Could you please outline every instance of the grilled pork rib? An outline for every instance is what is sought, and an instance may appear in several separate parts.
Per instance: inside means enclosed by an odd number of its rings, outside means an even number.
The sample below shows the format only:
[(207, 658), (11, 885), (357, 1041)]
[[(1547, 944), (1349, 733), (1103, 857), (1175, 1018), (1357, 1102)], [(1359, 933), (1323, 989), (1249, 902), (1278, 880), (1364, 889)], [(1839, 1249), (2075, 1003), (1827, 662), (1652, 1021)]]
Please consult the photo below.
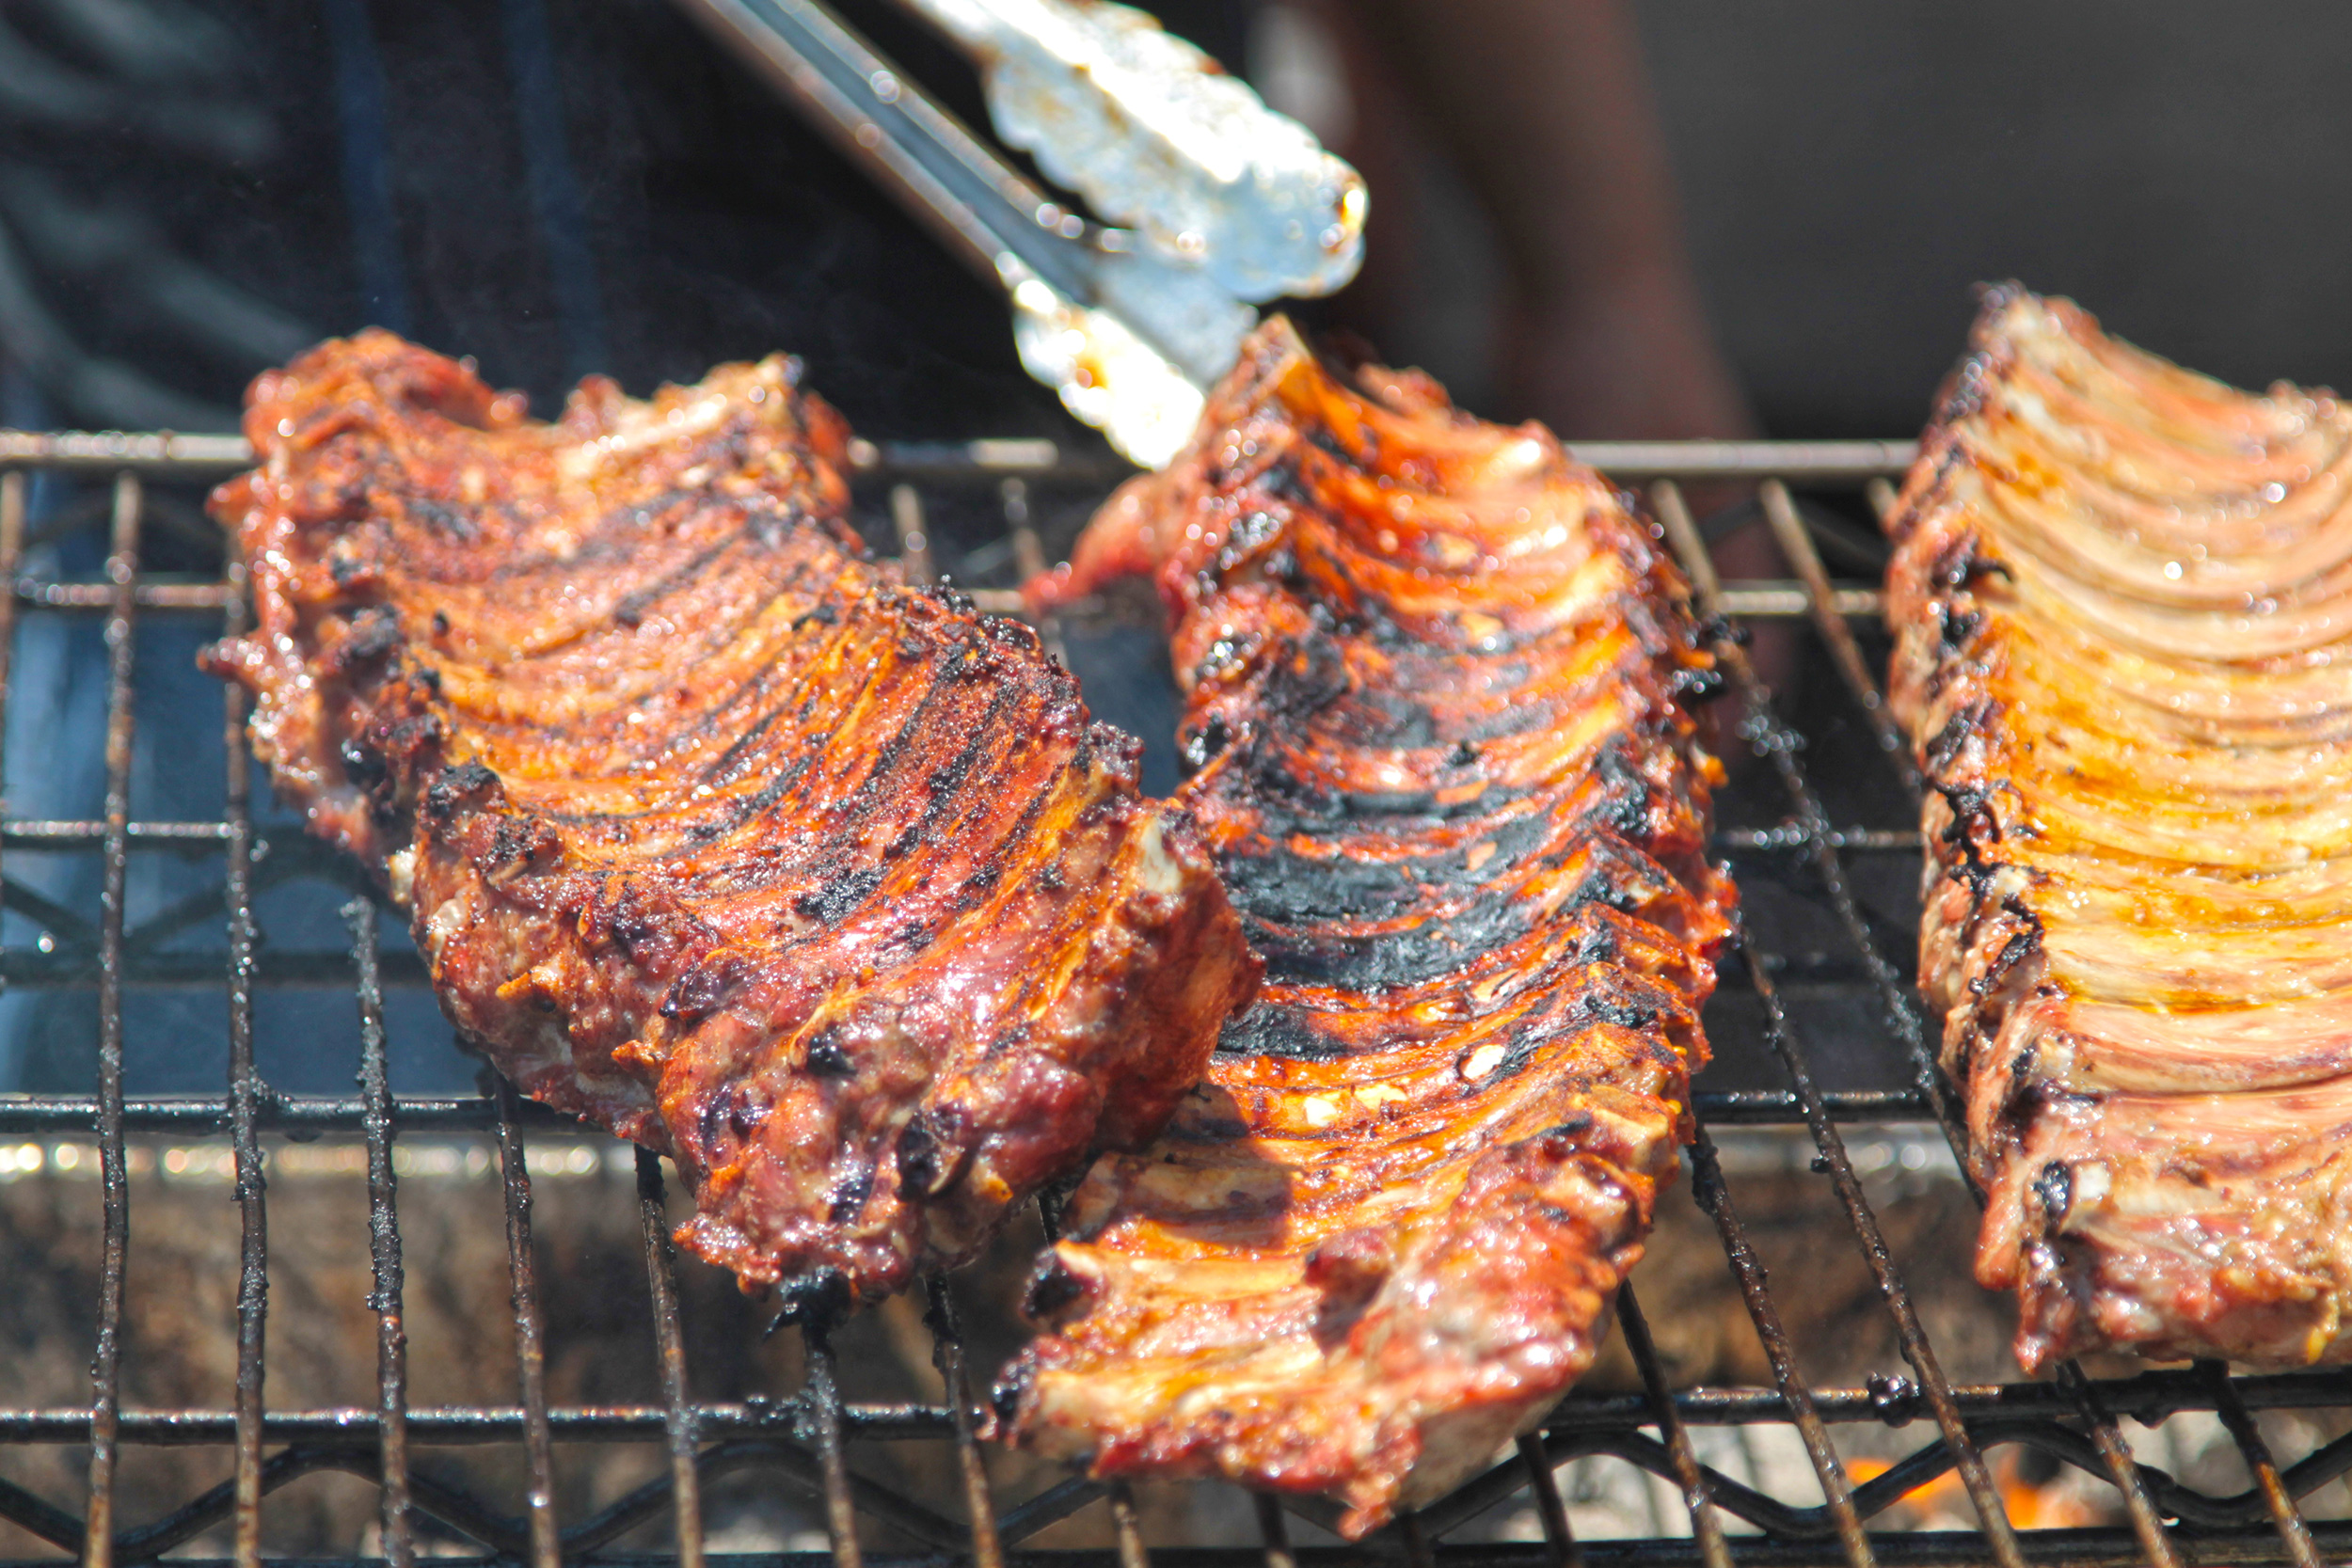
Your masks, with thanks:
[(779, 356), (632, 403), (607, 380), (585, 381), (552, 425), (449, 360), (376, 331), (325, 345), (255, 383), (246, 425), (262, 465), (214, 498), (251, 575), (258, 626), (207, 659), (255, 692), (254, 746), (317, 831), (373, 865), (405, 906), (446, 1013), (527, 1094), (672, 1154), (697, 1198), (680, 1243), (806, 1311), (872, 1297), (973, 1253), (1017, 1202), (1099, 1150), (1148, 1140), (1200, 1073), (1222, 1019), (1249, 995), (1256, 969), (1192, 823), (1136, 796), (1134, 741), (1089, 720), (1073, 681), (1018, 624), (975, 616), (952, 594), (915, 592), (869, 560), (845, 522), (844, 428)]
[(1968, 1101), (1972, 1164), (1991, 1196), (1976, 1265), (1984, 1285), (2019, 1291), (2018, 1356), (2029, 1368), (2110, 1346), (2161, 1358), (2207, 1355), (2278, 1367), (2352, 1359), (2352, 414), (2325, 392), (2239, 393), (2106, 338), (2081, 309), (2010, 288), (1993, 293), (1888, 527), (1898, 543), (1887, 613), (1898, 640), (1891, 695), (1931, 785), (1921, 985), (1946, 1014), (1943, 1060)]
[(1029, 1306), (1046, 1328), (999, 1390), (999, 1418), (1029, 1447), (1114, 1474), (1218, 1475), (1256, 1487), (1338, 1495), (1352, 1536), (1450, 1487), (1542, 1414), (1591, 1362), (1687, 1127), (1687, 1075), (1707, 1057), (1697, 1022), (1733, 894), (1704, 847), (1714, 762), (1694, 746), (1684, 700), (1711, 678), (1671, 566), (1613, 492), (1541, 431), (1471, 421), (1417, 372), (1365, 372), (1359, 392), (1335, 383), (1279, 319), (1253, 337), (1185, 455), (1114, 497), (1062, 575), (1034, 591), (1048, 603), (1126, 569), (1156, 569), (1189, 698), (1182, 742), (1196, 771), (1178, 798), (1201, 823), (1269, 977), (1255, 1006), (1228, 1026), (1204, 1081), (1152, 1148), (1098, 1161), (1066, 1209), (1067, 1237), (1042, 1265)]

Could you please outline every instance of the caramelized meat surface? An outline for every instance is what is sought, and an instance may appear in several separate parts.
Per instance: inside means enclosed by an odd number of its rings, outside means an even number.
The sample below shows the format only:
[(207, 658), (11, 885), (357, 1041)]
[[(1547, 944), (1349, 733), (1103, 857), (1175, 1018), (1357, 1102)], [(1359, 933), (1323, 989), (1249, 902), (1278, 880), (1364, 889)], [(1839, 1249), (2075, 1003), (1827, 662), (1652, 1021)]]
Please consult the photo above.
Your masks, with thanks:
[(1117, 495), (1084, 537), (1074, 564), (1032, 591), (1047, 602), (1127, 569), (1156, 571), (1189, 701), (1182, 739), (1194, 773), (1178, 799), (1201, 823), (1268, 976), (1257, 1005), (1227, 1027), (1206, 1077), (1152, 1148), (1098, 1161), (1066, 1209), (1067, 1236), (1042, 1264), (1030, 1307), (1046, 1330), (1008, 1374), (998, 1418), (1029, 1447), (1114, 1474), (1222, 1476), (1253, 1487), (1337, 1495), (1352, 1535), (1445, 1491), (1539, 1418), (1592, 1360), (1688, 1125), (1688, 1074), (1707, 1057), (1697, 1022), (1733, 894), (1705, 852), (1712, 761), (1695, 747), (1684, 701), (1712, 679), (1674, 574), (1647, 529), (1544, 431), (1472, 421), (1418, 373), (1366, 371), (1355, 388), (1333, 380), (1279, 319), (1253, 338), (1184, 456)]
[(253, 744), (316, 830), (372, 864), (405, 907), (447, 1015), (525, 1093), (673, 1155), (698, 1203), (681, 1243), (805, 1311), (867, 1299), (973, 1253), (1016, 1203), (1098, 1151), (1151, 1138), (1199, 1075), (1223, 1019), (1248, 997), (1257, 971), (1194, 824), (1136, 796), (1135, 742), (1089, 721), (1072, 679), (1018, 624), (976, 616), (951, 594), (913, 591), (869, 559), (845, 522), (844, 428), (779, 356), (634, 403), (600, 378), (582, 383), (559, 421), (540, 424), (458, 364), (378, 332), (326, 344), (254, 384), (246, 424), (262, 466), (215, 495), (251, 578), (258, 626), (207, 658), (257, 694)]
[(2352, 1359), (2352, 415), (2331, 396), (2280, 385), (2262, 397), (2235, 391), (2105, 337), (2089, 314), (2010, 288), (1994, 293), (1889, 526), (1899, 546), (1890, 580), (1894, 700), (1931, 785), (1921, 984), (1945, 1012), (1943, 1061), (1968, 1099), (1973, 1163), (1991, 1196), (1976, 1267), (1984, 1285), (2020, 1292), (2017, 1354), (2028, 1368), (2106, 1347), (2159, 1357), (2215, 1356), (2276, 1367)]

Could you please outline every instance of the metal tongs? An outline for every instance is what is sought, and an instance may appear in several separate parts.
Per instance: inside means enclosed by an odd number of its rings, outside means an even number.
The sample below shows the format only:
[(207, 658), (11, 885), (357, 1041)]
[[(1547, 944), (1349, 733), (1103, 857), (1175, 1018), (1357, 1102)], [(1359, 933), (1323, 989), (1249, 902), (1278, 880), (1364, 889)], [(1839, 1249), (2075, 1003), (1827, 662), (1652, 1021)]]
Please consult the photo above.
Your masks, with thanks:
[(1073, 210), (1018, 173), (817, 0), (679, 0), (778, 87), (955, 251), (1009, 292), (1023, 365), (1136, 463), (1163, 466), (1193, 433), (1208, 388), (1231, 367), (1263, 301), (1331, 293), (1359, 266), (1367, 195), (1358, 173), (1197, 49), (1141, 11), (1102, 0), (898, 0), (946, 34), (979, 65), (995, 132), (1108, 223)]

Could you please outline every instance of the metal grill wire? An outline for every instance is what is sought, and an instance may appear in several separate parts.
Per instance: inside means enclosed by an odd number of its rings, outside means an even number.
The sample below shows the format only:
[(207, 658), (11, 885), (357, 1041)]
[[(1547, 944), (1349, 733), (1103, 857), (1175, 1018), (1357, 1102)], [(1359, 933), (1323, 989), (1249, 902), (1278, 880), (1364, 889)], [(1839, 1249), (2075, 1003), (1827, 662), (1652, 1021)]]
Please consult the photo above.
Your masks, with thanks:
[[(634, 1165), (660, 1404), (550, 1409), (545, 1377), (544, 1316), (532, 1267), (527, 1129), (564, 1126), (501, 1085), (483, 1099), (394, 1097), (389, 1083), (377, 906), (362, 897), (345, 908), (361, 1051), (358, 1097), (287, 1097), (262, 1081), (253, 1051), (255, 835), (242, 692), (226, 690), (226, 807), (220, 822), (134, 822), (130, 815), (135, 643), (143, 614), (214, 615), (230, 635), (246, 625), (241, 568), (211, 582), (144, 580), (138, 567), (147, 481), (214, 478), (246, 459), (233, 437), (0, 435), (0, 708), (22, 613), (103, 613), (108, 663), (103, 807), (100, 819), (0, 823), (0, 848), (94, 847), (102, 858), (97, 1096), (0, 1096), (0, 1136), (96, 1135), (104, 1216), (90, 1405), (0, 1411), (0, 1444), (86, 1442), (90, 1481), (84, 1518), (0, 1479), (0, 1517), (95, 1567), (154, 1558), (228, 1522), (233, 1562), (259, 1562), (265, 1495), (312, 1470), (343, 1470), (380, 1486), (382, 1562), (413, 1563), (417, 1515), (429, 1515), (496, 1559), (554, 1568), (668, 1513), (676, 1564), (703, 1568), (702, 1482), (756, 1463), (819, 1497), (836, 1566), (860, 1568), (859, 1514), (884, 1520), (930, 1551), (995, 1568), (1041, 1529), (1100, 1501), (1114, 1526), (1112, 1551), (1021, 1551), (1023, 1560), (1081, 1568), (1243, 1568), (1394, 1560), (1498, 1564), (1995, 1562), (2298, 1562), (2352, 1550), (2352, 1525), (2306, 1522), (2295, 1501), (2352, 1470), (2352, 1433), (2280, 1470), (2250, 1413), (2352, 1407), (2352, 1378), (2340, 1371), (2232, 1379), (2217, 1363), (2096, 1381), (2070, 1363), (2053, 1383), (1957, 1387), (1944, 1375), (1838, 1129), (1841, 1121), (1933, 1120), (1962, 1152), (1962, 1121), (1911, 992), (1851, 890), (1846, 862), (1854, 853), (1917, 852), (1916, 832), (1833, 825), (1734, 628), (1743, 620), (1809, 619), (1892, 770), (1915, 798), (1919, 786), (1847, 619), (1877, 611), (1875, 588), (1833, 583), (1789, 484), (1864, 488), (1883, 513), (1909, 443), (1653, 443), (1579, 446), (1577, 454), (1621, 480), (1648, 480), (1648, 499), (1712, 624), (1747, 739), (1786, 798), (1786, 827), (1724, 835), (1733, 853), (1808, 862), (1874, 992), (1887, 1038), (1911, 1065), (1912, 1090), (1835, 1092), (1821, 1087), (1772, 978), (1780, 961), (1747, 930), (1725, 966), (1745, 973), (1788, 1088), (1699, 1094), (1690, 1190), (1714, 1226), (1773, 1375), (1773, 1388), (1673, 1388), (1631, 1286), (1618, 1312), (1645, 1392), (1619, 1398), (1572, 1397), (1504, 1462), (1359, 1548), (1292, 1545), (1285, 1512), (1327, 1524), (1327, 1505), (1255, 1498), (1262, 1548), (1149, 1548), (1126, 1489), (1073, 1478), (1007, 1508), (993, 1498), (975, 1434), (974, 1386), (948, 1280), (924, 1282), (944, 1406), (865, 1406), (842, 1402), (822, 1329), (805, 1329), (807, 1386), (777, 1407), (692, 1401), (660, 1160), (640, 1150)], [(121, 1407), (122, 1284), (131, 1231), (125, 1134), (228, 1132), (232, 1146), (241, 1238), (233, 1409), (125, 1412)], [(491, 1132), (499, 1153), (516, 1338), (518, 1405), (408, 1410), (394, 1141), (400, 1132)], [(272, 1411), (262, 1383), (268, 1275), (264, 1135), (355, 1134), (365, 1141), (378, 1398), (374, 1410)], [(1809, 1387), (1724, 1174), (1710, 1127), (1792, 1123), (1805, 1127), (1916, 1377), (1864, 1389)], [(126, 1101), (123, 1076), (124, 870), (133, 844), (216, 843), (225, 856), (230, 1070), (224, 1097)], [(1044, 565), (1030, 484), (1101, 482), (1041, 442), (865, 448), (865, 480), (886, 485), (888, 520), (910, 575), (932, 576), (924, 486), (994, 485), (1009, 567), (1024, 576)], [(1670, 1482), (1686, 1511), (1691, 1536), (1581, 1543), (1572, 1537), (1554, 1469), (1589, 1455), (1612, 1455)], [(111, 480), (103, 580), (39, 582), (25, 574), (28, 475), (44, 469)], [(2130, 1528), (2016, 1531), (1984, 1457), (1996, 1445), (2019, 1445), (2112, 1482)], [(1750, 483), (1797, 581), (1721, 584), (1678, 485), (1688, 481)], [(2152, 1426), (2185, 1410), (2216, 1413), (2245, 1460), (2253, 1489), (2216, 1497), (2134, 1460), (2118, 1418)], [(232, 1480), (151, 1521), (117, 1518), (115, 1473), (123, 1443), (227, 1445)], [(1698, 1460), (1692, 1427), (1793, 1426), (1826, 1499), (1812, 1508), (1767, 1496)], [(553, 1445), (558, 1438), (659, 1442), (668, 1473), (568, 1526), (556, 1515)], [(412, 1441), (517, 1442), (526, 1465), (524, 1516), (409, 1471)], [(951, 1441), (964, 1522), (855, 1474), (850, 1441)], [(1880, 1475), (1856, 1485), (1830, 1436), (1832, 1423), (1924, 1419), (1938, 1435)], [(1868, 1532), (1871, 1517), (1950, 1470), (1979, 1514), (1976, 1532)], [(1447, 1534), (1522, 1492), (1543, 1528), (1541, 1541), (1445, 1543)], [(50, 919), (61, 911), (3, 878), (6, 902)], [(976, 591), (984, 610), (1018, 611), (1017, 594)], [(1724, 1513), (1763, 1532), (1727, 1537)], [(1058, 654), (1063, 631), (1050, 621), (1038, 629)]]

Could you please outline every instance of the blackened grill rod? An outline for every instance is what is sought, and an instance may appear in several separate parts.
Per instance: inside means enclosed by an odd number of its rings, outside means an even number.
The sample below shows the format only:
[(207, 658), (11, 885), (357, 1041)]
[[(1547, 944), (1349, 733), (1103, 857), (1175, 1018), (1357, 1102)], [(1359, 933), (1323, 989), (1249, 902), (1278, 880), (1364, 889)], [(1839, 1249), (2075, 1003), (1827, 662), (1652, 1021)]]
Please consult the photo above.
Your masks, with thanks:
[(1724, 1180), (1716, 1150), (1702, 1120), (1690, 1151), (1692, 1198), (1714, 1221), (1735, 1277), (1780, 1390), (1819, 1479), (1842, 1549), (1852, 1568), (1874, 1568), (1875, 1558), (1853, 1500), (1851, 1482), (1799, 1370), (1782, 1319), (1770, 1293), (1765, 1270), (1753, 1252)]
[(1674, 1409), (1664, 1370), (1629, 1279), (1619, 1287), (1617, 1308), (1620, 1326), (1649, 1397), (1654, 1415), (1671, 1459), (1693, 1535), (1706, 1568), (1730, 1568), (1731, 1560), (1721, 1525), (1686, 1428)]
[(934, 1338), (933, 1359), (942, 1378), (945, 1398), (954, 1422), (957, 1457), (971, 1533), (972, 1555), (976, 1568), (1004, 1568), (1004, 1557), (986, 1472), (978, 1448), (964, 1343), (951, 1288), (945, 1275), (934, 1274), (926, 1279), (927, 1306), (926, 1322)]
[(1766, 1011), (1766, 1036), (1797, 1086), (1814, 1138), (1883, 1298), (1896, 1323), (1902, 1354), (1919, 1375), (1921, 1389), (1962, 1476), (1995, 1559), (2005, 1568), (2024, 1568), (2014, 1531), (1979, 1449), (1961, 1418), (1950, 1386), (1930, 1344), (1837, 1132), (1819, 1106), (1819, 1093), (1760, 955), (1751, 950), (1742, 955), (1752, 986)]
[[(250, 764), (244, 735), (249, 698), (245, 689), (234, 682), (224, 685), (224, 724), (226, 860), (224, 877), (228, 951), (229, 1091), (240, 1225), (240, 1269), (237, 1313), (235, 1494), (232, 1550), (238, 1568), (260, 1568), (261, 1518), (268, 1249), (264, 1171), (257, 1127), (259, 1103), (266, 1095), (254, 1058), (252, 993), (254, 974), (255, 924), (251, 903), (252, 834), (250, 817)], [(224, 617), (224, 637), (234, 639), (246, 630), (245, 568), (233, 562), (230, 568), (230, 608)]]
[[(2091, 1386), (2107, 1407), (2149, 1426), (2180, 1413), (2217, 1410), (2211, 1383), (2185, 1368), (2096, 1382)], [(516, 1405), (408, 1406), (406, 1427), (436, 1446), (456, 1448), (510, 1445), (521, 1437), (525, 1413)], [(557, 1440), (568, 1443), (659, 1444), (666, 1433), (667, 1411), (662, 1404), (550, 1406), (548, 1424)], [(1955, 1405), (1969, 1422), (2064, 1422), (2077, 1414), (2072, 1396), (2055, 1384), (1955, 1385)], [(125, 1411), (118, 1428), (121, 1444), (190, 1449), (233, 1443), (233, 1411), (200, 1409)], [(1673, 1395), (1678, 1418), (1692, 1427), (1725, 1427), (1790, 1420), (1786, 1401), (1776, 1389), (1701, 1386)], [(2337, 1411), (2352, 1407), (2344, 1379), (2324, 1372), (2234, 1376), (2231, 1383), (2249, 1410)], [(265, 1443), (372, 1442), (381, 1431), (380, 1417), (370, 1405), (270, 1410), (262, 1421)], [(845, 1434), (865, 1441), (949, 1441), (953, 1420), (943, 1407), (859, 1403), (842, 1409)], [(1931, 1411), (1921, 1396), (1854, 1387), (1808, 1388), (1808, 1396), (1828, 1424), (1864, 1425), (1928, 1419)], [(1647, 1395), (1575, 1395), (1546, 1417), (1544, 1431), (1565, 1440), (1651, 1422)], [(0, 1444), (80, 1444), (88, 1438), (89, 1407), (0, 1408)], [(1008, 1541), (1024, 1537), (1098, 1500), (1103, 1484), (1073, 1477), (1005, 1512), (999, 1531)], [(757, 1438), (773, 1425), (773, 1410), (766, 1403), (704, 1401), (692, 1406), (704, 1438)], [(2336, 1458), (2312, 1474), (2313, 1486), (2352, 1471), (2352, 1433), (2319, 1452)]]
[(92, 1363), (91, 1457), (82, 1559), (86, 1568), (109, 1568), (113, 1560), (122, 1320), (130, 1217), (123, 1121), (122, 950), (127, 879), (129, 793), (134, 740), (134, 668), (141, 485), (135, 474), (116, 476), (107, 575), (115, 598), (104, 630), (109, 657), (108, 708), (104, 753), (105, 782), (99, 992), (98, 1091), (96, 1123), (101, 1161), (103, 1212), (97, 1341)]
[(1536, 1504), (1539, 1519), (1549, 1552), (1549, 1568), (1584, 1568), (1584, 1559), (1572, 1531), (1553, 1468), (1539, 1435), (1528, 1433), (1517, 1439), (1517, 1451), (1529, 1478), (1528, 1484)]
[(397, 1178), (392, 1153), (395, 1127), (377, 957), (377, 911), (373, 899), (362, 895), (342, 909), (352, 936), (361, 1047), (359, 1076), (367, 1148), (373, 1287), (368, 1305), (377, 1319), (378, 1470), (382, 1550), (389, 1568), (410, 1568), (414, 1557), (407, 1450), (407, 1413), (403, 1246), (397, 1217)]
[(552, 1458), (545, 1377), (544, 1323), (537, 1290), (532, 1239), (532, 1196), (522, 1130), (517, 1119), (518, 1097), (510, 1081), (497, 1079), (498, 1141), (502, 1174), (519, 1391), (525, 1418), (524, 1447), (532, 1568), (560, 1568), (561, 1545), (555, 1506)]
[(697, 1455), (699, 1443), (697, 1417), (689, 1387), (675, 1263), (660, 1157), (642, 1146), (634, 1147), (635, 1170), (664, 1412), (664, 1432), (670, 1457), (674, 1530), (680, 1568), (703, 1568), (705, 1555)]
[(1106, 1486), (1080, 1473), (1070, 1477), (1003, 1513), (998, 1521), (999, 1540), (1006, 1544), (1014, 1544), (1085, 1509), (1105, 1495)]
[[(72, 610), (111, 611), (115, 600), (111, 584), (84, 582), (46, 582), (20, 575), (14, 581), (13, 595), (24, 607)], [(141, 582), (133, 589), (132, 600), (139, 609), (213, 614), (225, 610), (230, 591), (221, 583)]]
[[(12, 582), (21, 567), (27, 499), (27, 477), (22, 469), (0, 473), (0, 582)], [(6, 716), (11, 671), (17, 604), (13, 594), (0, 594), (0, 787), (4, 787)], [(8, 816), (5, 794), (0, 794), (0, 820)]]
[[(21, 567), (27, 499), (27, 476), (21, 468), (0, 473), (0, 583), (12, 582)], [(14, 594), (0, 594), (0, 792), (5, 790), (6, 767), (5, 739), (17, 607)], [(9, 901), (4, 875), (0, 874), (0, 907)], [(5, 793), (0, 793), (0, 820), (8, 816)], [(0, 947), (5, 945), (5, 916), (0, 914)]]
[(1761, 509), (1782, 552), (1805, 588), (1811, 618), (1851, 695), (1862, 710), (1883, 752), (1915, 796), (1922, 787), (1907, 738), (1899, 732), (1867, 668), (1852, 630), (1835, 606), (1835, 592), (1825, 567), (1785, 483), (1776, 477), (1766, 481), (1757, 489)]
[(2148, 1562), (2155, 1568), (2179, 1568), (2180, 1556), (2165, 1530), (2137, 1462), (2113, 1414), (2106, 1409), (2078, 1361), (2070, 1358), (2060, 1364), (2055, 1381), (2072, 1396), (2087, 1425), (2109, 1476), (2124, 1498), (2127, 1514)]
[(2267, 1445), (2231, 1383), (2225, 1363), (2205, 1360), (2197, 1366), (2214, 1386), (2217, 1413), (2247, 1464), (2275, 1526), (2297, 1568), (2322, 1568), (2310, 1529), (2289, 1490), (2283, 1483)]
[[(1985, 1196), (1974, 1175), (1965, 1126), (1965, 1112), (1897, 982), (1846, 899), (1839, 913), (1865, 957), (1886, 997), (1886, 1014), (1912, 1061), (1915, 1083), (1933, 1109), (1968, 1189), (1981, 1207)], [(1889, 764), (1916, 812), (1925, 789), (1907, 741), (1894, 727), (1885, 704), (1849, 633), (1845, 653), (1835, 659), (1850, 692), (1870, 719)], [(1807, 585), (1816, 626), (1833, 619), (1821, 606), (1831, 589), (1818, 555), (1783, 491), (1777, 509), (1767, 499), (1766, 512), (1780, 546)], [(1825, 852), (1835, 866), (1835, 850)]]
[(802, 1325), (805, 1352), (807, 1416), (813, 1427), (820, 1467), (827, 1528), (834, 1568), (862, 1568), (862, 1552), (855, 1529), (854, 1498), (844, 1449), (837, 1366), (830, 1337), (830, 1323), (813, 1317)]
[[(1879, 1291), (1896, 1323), (1902, 1354), (1916, 1370), (1943, 1436), (1953, 1455), (1995, 1560), (2004, 1568), (2025, 1568), (2012, 1524), (1979, 1450), (1960, 1418), (1950, 1387), (1899, 1274), (1840, 1136), (1827, 1113), (1804, 1055), (1788, 1025), (1762, 952), (1746, 942), (1743, 927), (1734, 933), (1754, 990), (1765, 1011), (1767, 1040), (1780, 1058)], [(1827, 823), (1762, 688), (1737, 640), (1727, 635), (1716, 639), (1715, 653), (1747, 715), (1751, 742), (1768, 754), (1794, 811), (1816, 843), (1816, 867), (1866, 958), (1883, 969), (1846, 890), (1837, 852), (1826, 845)], [(1677, 486), (1670, 480), (1658, 482), (1650, 491), (1656, 513), (1696, 591), (1700, 608), (1710, 616), (1720, 615), (1719, 578)], [(1898, 1020), (1908, 1015), (1899, 993), (1891, 1003)]]
[[(102, 818), (55, 820), (17, 819), (8, 821), (0, 832), (0, 844), (17, 847), (70, 845), (102, 840), (106, 827)], [(135, 819), (126, 824), (126, 836), (133, 841), (203, 843), (227, 839), (227, 824), (209, 820), (143, 821)], [(13, 603), (0, 594), (0, 626), (13, 624)], [(0, 664), (0, 675), (5, 673), (4, 664)]]

